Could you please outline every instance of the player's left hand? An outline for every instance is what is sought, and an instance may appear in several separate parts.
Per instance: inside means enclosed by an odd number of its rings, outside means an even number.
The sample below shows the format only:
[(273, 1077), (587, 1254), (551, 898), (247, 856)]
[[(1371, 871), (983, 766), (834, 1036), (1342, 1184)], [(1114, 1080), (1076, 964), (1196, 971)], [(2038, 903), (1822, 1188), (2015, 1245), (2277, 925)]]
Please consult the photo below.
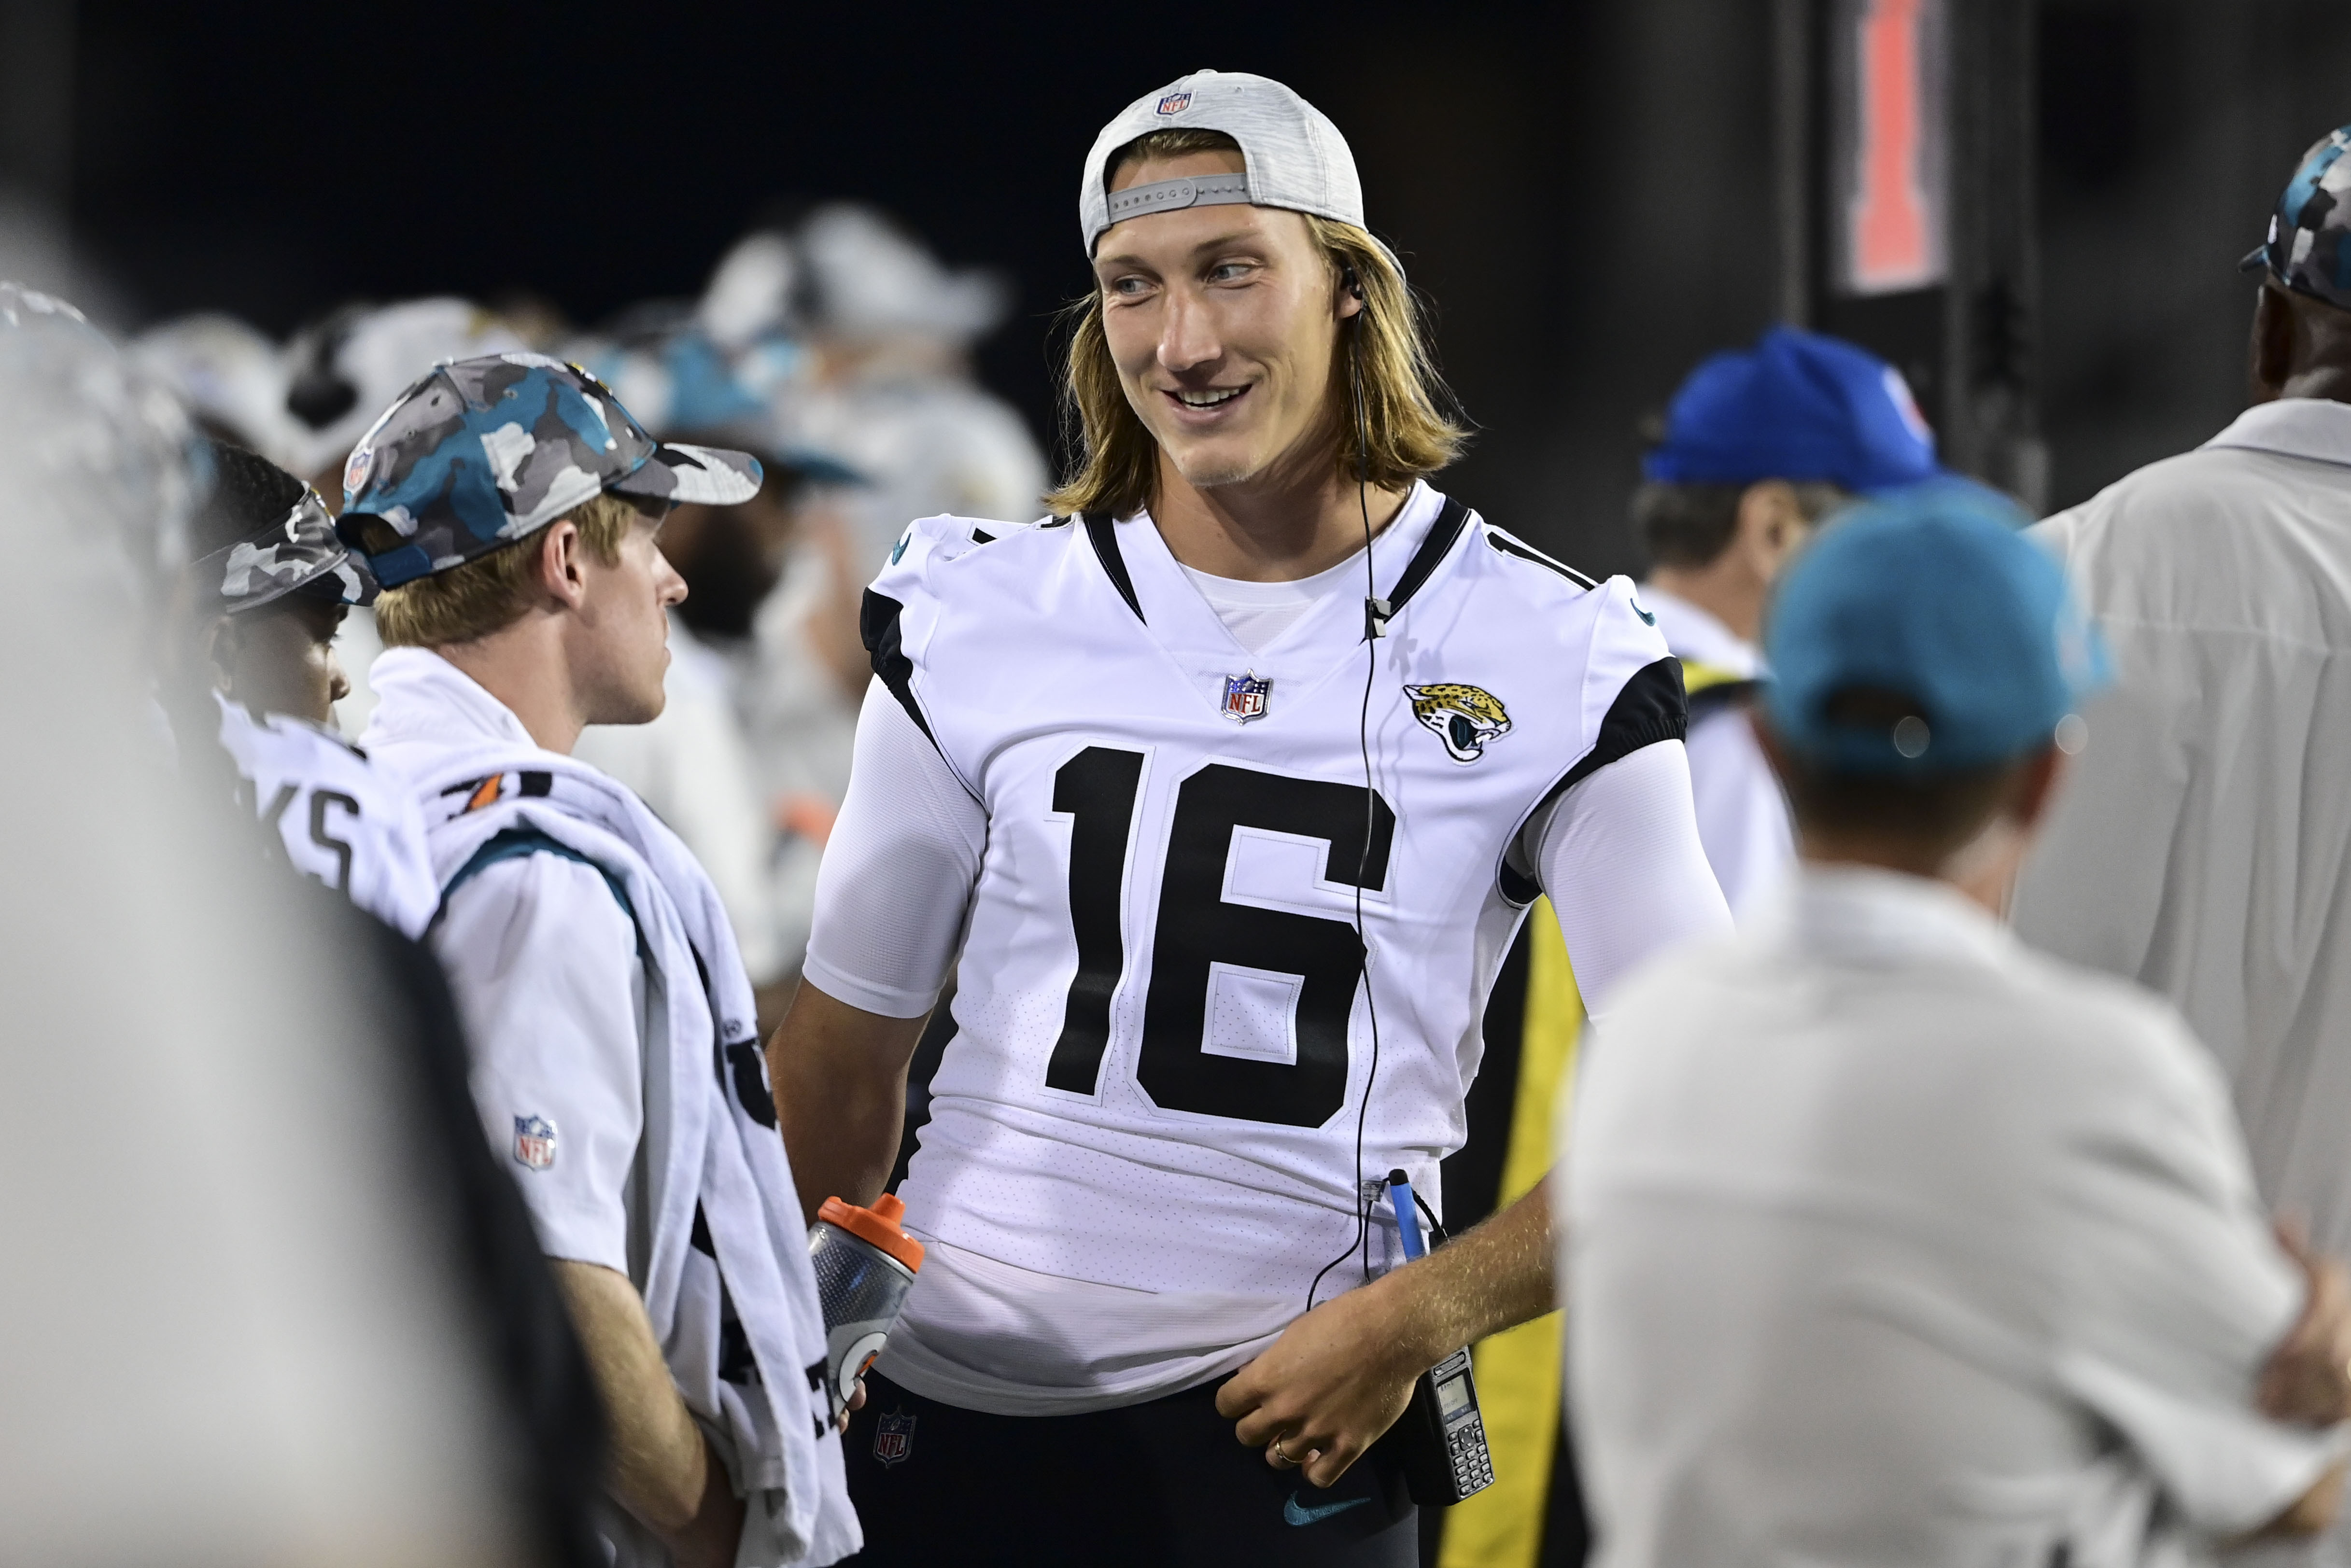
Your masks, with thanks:
[(1405, 1269), (1327, 1301), (1291, 1323), (1276, 1342), (1224, 1384), (1216, 1399), (1219, 1414), (1237, 1422), (1237, 1436), (1243, 1445), (1265, 1448), (1268, 1462), (1278, 1469), (1298, 1468), (1315, 1487), (1330, 1487), (1404, 1413), (1418, 1376), (1439, 1358), (1415, 1343), (1411, 1293), (1416, 1282)]

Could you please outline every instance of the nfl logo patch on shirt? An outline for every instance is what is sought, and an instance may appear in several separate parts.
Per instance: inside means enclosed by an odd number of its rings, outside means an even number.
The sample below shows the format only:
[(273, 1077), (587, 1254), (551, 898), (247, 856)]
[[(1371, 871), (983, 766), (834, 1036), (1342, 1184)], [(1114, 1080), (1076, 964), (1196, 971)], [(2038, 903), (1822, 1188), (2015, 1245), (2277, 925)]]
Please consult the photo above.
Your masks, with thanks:
[(1238, 723), (1246, 723), (1264, 716), (1267, 712), (1272, 678), (1257, 678), (1252, 673), (1225, 678), (1222, 711), (1225, 716)]
[(910, 1458), (912, 1439), (917, 1417), (910, 1414), (889, 1413), (879, 1417), (872, 1450), (875, 1459), (886, 1469)]
[(1189, 89), (1165, 94), (1155, 110), (1158, 116), (1166, 117), (1180, 113), (1189, 107), (1193, 99), (1193, 94)]
[(558, 1147), (558, 1130), (552, 1122), (538, 1116), (516, 1116), (514, 1120), (515, 1131), (514, 1157), (524, 1166), (534, 1170), (547, 1170), (555, 1163)]

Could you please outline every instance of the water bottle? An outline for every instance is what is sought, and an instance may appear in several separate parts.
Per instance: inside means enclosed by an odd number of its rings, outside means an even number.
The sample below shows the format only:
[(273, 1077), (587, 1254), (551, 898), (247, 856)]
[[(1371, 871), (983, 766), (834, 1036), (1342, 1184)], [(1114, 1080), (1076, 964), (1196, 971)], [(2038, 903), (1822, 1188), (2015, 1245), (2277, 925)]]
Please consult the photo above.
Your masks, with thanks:
[(905, 1207), (894, 1194), (883, 1194), (870, 1209), (850, 1205), (837, 1196), (827, 1197), (809, 1235), (810, 1255), (827, 1335), (825, 1370), (831, 1407), (836, 1418), (844, 1410), (859, 1379), (883, 1350), (924, 1256), (924, 1247), (899, 1226)]

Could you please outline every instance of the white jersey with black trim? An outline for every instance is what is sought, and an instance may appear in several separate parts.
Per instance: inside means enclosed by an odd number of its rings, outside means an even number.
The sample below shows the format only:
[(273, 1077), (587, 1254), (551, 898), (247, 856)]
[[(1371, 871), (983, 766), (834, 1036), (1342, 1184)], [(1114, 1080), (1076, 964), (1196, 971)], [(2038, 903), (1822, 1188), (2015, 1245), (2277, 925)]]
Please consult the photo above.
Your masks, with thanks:
[[(1318, 1270), (1355, 1235), (1360, 1175), (1402, 1166), (1437, 1200), (1439, 1160), (1461, 1145), (1486, 995), (1538, 885), (1521, 831), (1546, 804), (1612, 760), (1683, 734), (1679, 671), (1625, 579), (1593, 584), (1421, 485), (1371, 555), (1389, 634), (1373, 644), (1368, 705), (1363, 594), (1334, 591), (1253, 654), (1243, 649), (1170, 553), (1149, 518), (1050, 520), (1026, 528), (940, 517), (914, 524), (866, 597), (865, 629), (878, 674), (987, 816), (952, 1005), (957, 1030), (931, 1084), (931, 1116), (904, 1188), (909, 1228), (1001, 1270), (1197, 1301), (1266, 1301), (1294, 1315)], [(952, 1325), (928, 1323), (919, 1279), (904, 1326), (914, 1343), (953, 1340)], [(1689, 828), (1691, 876), (1720, 916)], [(1395, 1256), (1392, 1226), (1370, 1243), (1374, 1267)], [(1361, 1277), (1351, 1263), (1322, 1287), (1326, 1295)], [(852, 972), (857, 957), (825, 949), (830, 969)]]
[(380, 774), (361, 750), (329, 729), (281, 713), (256, 716), (241, 704), (216, 697), (222, 712), (218, 740), (252, 794), (255, 810), (264, 824), (275, 829), (291, 864), (412, 937), (420, 937), (439, 905), (439, 887), (430, 864), (418, 805), (405, 788)]

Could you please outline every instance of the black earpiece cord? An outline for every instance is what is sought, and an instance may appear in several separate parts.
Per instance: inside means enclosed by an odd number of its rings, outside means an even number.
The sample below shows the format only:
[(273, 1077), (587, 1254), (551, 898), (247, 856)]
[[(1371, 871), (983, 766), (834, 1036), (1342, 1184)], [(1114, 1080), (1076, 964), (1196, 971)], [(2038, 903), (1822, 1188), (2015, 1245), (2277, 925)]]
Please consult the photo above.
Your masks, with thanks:
[(1378, 600), (1372, 554), (1373, 534), (1368, 510), (1368, 423), (1362, 382), (1361, 338), (1367, 308), (1351, 267), (1345, 279), (1360, 307), (1349, 327), (1351, 382), (1358, 434), (1358, 493), (1364, 530), (1366, 575), (1365, 622), (1366, 671), (1359, 717), (1359, 741), (1364, 778), (1365, 822), (1353, 893), (1354, 925), (1359, 943), (1372, 1053), (1355, 1131), (1353, 1172), (1358, 1220), (1357, 1234), (1346, 1249), (1322, 1267), (1311, 1284), (1305, 1307), (1311, 1312), (1319, 1285), (1331, 1270), (1360, 1249), (1364, 1280), (1370, 1280), (1368, 1254), (1370, 1218), (1376, 1196), (1367, 1196), (1363, 1169), (1363, 1149), (1369, 1102), (1379, 1067), (1380, 1040), (1370, 950), (1364, 933), (1363, 891), (1374, 836), (1376, 800), (1368, 742), (1368, 711), (1376, 673), (1376, 643), (1385, 635), (1385, 608)]

